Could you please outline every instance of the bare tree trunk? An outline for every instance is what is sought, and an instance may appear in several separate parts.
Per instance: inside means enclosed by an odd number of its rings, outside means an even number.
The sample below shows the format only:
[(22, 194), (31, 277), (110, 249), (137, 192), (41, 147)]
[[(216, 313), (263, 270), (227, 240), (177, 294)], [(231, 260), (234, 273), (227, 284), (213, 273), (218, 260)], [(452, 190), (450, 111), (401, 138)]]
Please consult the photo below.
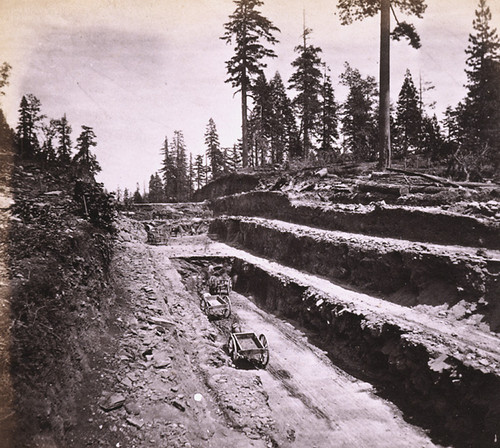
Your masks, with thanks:
[(383, 168), (391, 166), (390, 118), (390, 0), (381, 0), (381, 20), (380, 57), (379, 102), (379, 167)]
[(247, 137), (248, 132), (247, 127), (248, 127), (247, 120), (247, 90), (246, 81), (244, 78), (245, 74), (243, 76), (241, 87), (242, 103), (242, 164), (244, 168), (248, 166), (248, 135)]

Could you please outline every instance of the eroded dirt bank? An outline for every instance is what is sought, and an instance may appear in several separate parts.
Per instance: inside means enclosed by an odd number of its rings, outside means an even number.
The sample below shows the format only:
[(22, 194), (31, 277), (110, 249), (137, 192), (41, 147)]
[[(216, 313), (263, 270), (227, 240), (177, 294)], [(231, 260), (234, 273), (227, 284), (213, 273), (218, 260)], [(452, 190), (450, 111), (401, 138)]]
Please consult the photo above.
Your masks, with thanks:
[[(496, 437), (499, 430), (498, 408), (500, 352), (498, 352), (498, 337), (481, 332), (472, 325), (448, 321), (444, 318), (432, 318), (428, 314), (390, 303), (383, 300), (346, 290), (327, 281), (223, 245), (217, 245), (208, 253), (198, 246), (183, 247), (183, 257), (189, 257), (186, 261), (193, 276), (198, 272), (196, 268), (207, 264), (206, 256), (231, 257), (236, 290), (246, 296), (253, 297), (271, 320), (270, 311), (280, 319), (287, 318), (297, 328), (307, 327), (309, 340), (326, 350), (336, 365), (378, 386), (378, 392), (396, 402), (412, 421), (431, 429), (437, 439), (454, 446), (497, 446)], [(177, 249), (170, 247), (167, 253), (175, 253)], [(218, 262), (210, 258), (209, 263)], [(183, 270), (189, 272), (184, 264)]]
[(369, 205), (351, 204), (334, 204), (323, 202), (319, 204), (303, 200), (291, 201), (284, 192), (255, 191), (218, 198), (211, 201), (211, 207), (216, 214), (251, 216), (257, 216), (311, 226), (329, 230), (337, 230), (362, 234), (442, 244), (459, 245), (500, 249), (500, 224), (490, 216), (479, 217), (451, 212), (435, 207), (416, 207), (387, 205), (383, 202)]
[(348, 284), (360, 287), (367, 291), (379, 291), (389, 300), (406, 305), (454, 305), (463, 300), (470, 305), (461, 304), (463, 315), (457, 317), (467, 317), (478, 311), (485, 322), (496, 332), (499, 328), (500, 322), (499, 309), (496, 299), (498, 295), (498, 266), (500, 262), (497, 252), (479, 255), (473, 250), (455, 247), (428, 245), (336, 232), (330, 232), (292, 224), (255, 218), (219, 217), (211, 223), (210, 232), (216, 234), (224, 241), (239, 244), (249, 250), (287, 265)]

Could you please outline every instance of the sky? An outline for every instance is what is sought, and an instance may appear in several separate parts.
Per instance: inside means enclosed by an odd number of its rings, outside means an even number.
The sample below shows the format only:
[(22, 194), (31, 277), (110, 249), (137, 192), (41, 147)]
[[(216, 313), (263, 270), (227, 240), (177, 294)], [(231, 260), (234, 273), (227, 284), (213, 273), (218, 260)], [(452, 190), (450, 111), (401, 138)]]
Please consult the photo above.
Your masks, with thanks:
[[(161, 167), (161, 151), (165, 137), (171, 139), (175, 130), (183, 131), (188, 151), (196, 155), (204, 152), (204, 134), (210, 117), (215, 121), (222, 146), (232, 146), (241, 135), (240, 97), (226, 81), (225, 63), (232, 55), (232, 48), (219, 38), (224, 32), (223, 25), (236, 7), (231, 0), (1, 0), (0, 5), (0, 63), (7, 61), (12, 67), (10, 83), (1, 102), (9, 123), (15, 127), (22, 94), (31, 93), (41, 100), (43, 113), (49, 118), (61, 118), (65, 113), (73, 129), (72, 140), (76, 141), (83, 125), (93, 127), (98, 144), (94, 151), (103, 169), (98, 178), (108, 190), (124, 189), (135, 190), (136, 183), (147, 188), (149, 177)], [(322, 58), (330, 69), (338, 101), (345, 98), (345, 89), (337, 84), (346, 61), (365, 76), (371, 75), (378, 79), (379, 17), (368, 19), (347, 26), (340, 25), (334, 0), (265, 0), (261, 12), (282, 31), (276, 36), (280, 42), (273, 48), (279, 57), (267, 61), (266, 76), (270, 79), (278, 70), (286, 84), (292, 73), (291, 63), (297, 56), (294, 49), (300, 42), (304, 19), (307, 27), (313, 29), (310, 43), (323, 49)], [(430, 82), (436, 87), (424, 94), (424, 103), (436, 102), (435, 111), (439, 118), (447, 105), (455, 106), (465, 95), (465, 52), (478, 0), (427, 0), (428, 7), (422, 19), (404, 16), (396, 10), (399, 19), (414, 23), (421, 37), (422, 49), (416, 50), (403, 42), (391, 42), (391, 101), (396, 102), (406, 69), (410, 69), (416, 84)], [(500, 29), (500, 0), (489, 0), (493, 26)]]

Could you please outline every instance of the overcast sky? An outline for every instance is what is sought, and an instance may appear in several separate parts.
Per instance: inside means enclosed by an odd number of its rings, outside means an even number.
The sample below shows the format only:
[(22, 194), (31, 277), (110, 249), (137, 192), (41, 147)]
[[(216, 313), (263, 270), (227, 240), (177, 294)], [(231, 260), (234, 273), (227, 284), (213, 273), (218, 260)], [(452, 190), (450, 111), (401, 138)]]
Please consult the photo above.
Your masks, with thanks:
[[(209, 118), (215, 119), (222, 146), (232, 146), (240, 135), (240, 98), (226, 82), (225, 61), (232, 56), (232, 49), (218, 38), (224, 33), (223, 25), (235, 8), (232, 0), (1, 0), (0, 5), (0, 63), (7, 60), (13, 67), (10, 85), (2, 102), (9, 123), (15, 127), (20, 99), (24, 93), (32, 93), (41, 100), (43, 113), (52, 118), (60, 118), (65, 112), (73, 128), (73, 142), (78, 137), (82, 124), (93, 127), (99, 141), (95, 153), (104, 171), (98, 177), (110, 191), (120, 186), (135, 189), (136, 182), (147, 185), (150, 175), (159, 169), (161, 161), (160, 150), (165, 136), (172, 137), (174, 130), (183, 130), (188, 150), (196, 154), (204, 152), (204, 134)], [(379, 21), (377, 17), (347, 26), (340, 26), (334, 0), (267, 0), (261, 11), (281, 30), (275, 50), (279, 58), (269, 61), (266, 75), (270, 79), (278, 69), (286, 84), (291, 74), (291, 63), (296, 56), (293, 50), (300, 42), (305, 9), (306, 25), (313, 30), (311, 43), (323, 49), (322, 59), (330, 68), (338, 99), (343, 100), (345, 93), (337, 84), (345, 61), (366, 75), (378, 76)], [(465, 52), (478, 0), (427, 0), (428, 7), (423, 19), (409, 18), (421, 35), (422, 48), (416, 51), (404, 42), (392, 42), (391, 89), (392, 102), (396, 102), (406, 68), (410, 68), (415, 82), (430, 81), (435, 87), (424, 100), (437, 102), (436, 112), (439, 116), (448, 105), (456, 105), (465, 95)], [(493, 26), (500, 28), (500, 0), (489, 0)]]

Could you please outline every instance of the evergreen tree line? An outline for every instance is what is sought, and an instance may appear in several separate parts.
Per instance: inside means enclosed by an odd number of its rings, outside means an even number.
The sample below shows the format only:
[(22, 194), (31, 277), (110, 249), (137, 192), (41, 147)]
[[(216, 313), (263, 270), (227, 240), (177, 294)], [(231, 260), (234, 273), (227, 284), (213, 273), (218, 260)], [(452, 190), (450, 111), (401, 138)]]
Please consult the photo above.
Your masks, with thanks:
[[(363, 76), (346, 62), (339, 83), (347, 88), (347, 99), (342, 103), (337, 102), (329, 73), (329, 69), (321, 59), (322, 50), (311, 43), (311, 30), (304, 27), (301, 42), (295, 49), (297, 57), (292, 63), (294, 70), (286, 88), (278, 72), (269, 82), (264, 73), (264, 59), (276, 57), (272, 47), (277, 41), (275, 35), (280, 30), (256, 9), (264, 3), (260, 0), (235, 0), (236, 9), (224, 26), (227, 32), (220, 38), (235, 47), (234, 55), (226, 64), (228, 76), (227, 81), (242, 94), (242, 152), (243, 166), (259, 166), (282, 162), (293, 158), (310, 160), (329, 161), (347, 155), (359, 161), (375, 160), (380, 144), (378, 91), (374, 76)], [(496, 30), (490, 26), (491, 13), (485, 0), (479, 0), (466, 53), (467, 95), (456, 107), (447, 109), (444, 119), (440, 123), (423, 97), (428, 90), (433, 88), (420, 80), (417, 88), (410, 72), (406, 73), (396, 105), (392, 106), (389, 118), (394, 157), (406, 160), (410, 154), (420, 154), (431, 160), (449, 162), (449, 174), (468, 179), (491, 173), (498, 168), (500, 113), (500, 73), (499, 40)], [(381, 6), (367, 0), (341, 0), (338, 5), (344, 24), (376, 14)], [(399, 21), (391, 36), (396, 40), (405, 36), (413, 47), (420, 48), (419, 37), (412, 25)], [(425, 3), (420, 0), (394, 1), (390, 4), (420, 17), (425, 9)], [(251, 98), (252, 107), (247, 106)]]
[[(379, 93), (374, 76), (365, 76), (346, 62), (338, 83), (347, 89), (346, 101), (337, 101), (328, 66), (321, 59), (322, 49), (311, 43), (312, 30), (304, 27), (300, 44), (294, 48), (298, 56), (291, 64), (294, 69), (287, 86), (278, 71), (269, 81), (264, 72), (264, 57), (276, 57), (274, 51), (263, 44), (276, 44), (274, 34), (280, 31), (256, 9), (264, 3), (259, 0), (235, 0), (236, 10), (225, 25), (226, 33), (220, 38), (229, 43), (235, 43), (235, 56), (226, 63), (230, 83), (242, 93), (242, 138), (230, 148), (221, 148), (215, 121), (210, 118), (205, 133), (205, 154), (187, 158), (182, 132), (176, 131), (170, 144), (165, 140), (162, 150), (163, 162), (161, 169), (150, 178), (149, 192), (141, 195), (138, 187), (131, 200), (153, 202), (190, 200), (194, 191), (202, 187), (210, 180), (234, 171), (243, 166), (258, 167), (283, 164), (295, 159), (326, 163), (348, 158), (357, 161), (375, 161), (379, 153)], [(406, 164), (410, 156), (423, 158), (429, 161), (447, 165), (447, 175), (458, 179), (476, 180), (498, 173), (500, 148), (500, 42), (496, 30), (490, 26), (491, 13), (485, 0), (479, 0), (466, 53), (466, 97), (455, 107), (448, 107), (441, 122), (433, 111), (435, 104), (424, 101), (428, 91), (435, 89), (432, 84), (421, 79), (416, 83), (408, 69), (405, 74), (396, 104), (391, 106), (389, 115), (392, 156)], [(392, 36), (397, 40), (405, 36), (416, 49), (421, 42), (412, 25), (400, 22)], [(346, 1), (338, 5), (362, 16), (374, 13), (366, 10), (364, 0)], [(426, 7), (422, 1), (416, 1), (414, 14), (420, 15)]]
[(192, 200), (194, 191), (198, 190), (212, 180), (241, 168), (241, 149), (239, 144), (235, 144), (232, 148), (221, 148), (218, 133), (214, 120), (210, 118), (206, 128), (205, 137), (205, 143), (206, 147), (205, 154), (199, 154), (194, 157), (192, 153), (188, 153), (182, 131), (176, 130), (171, 141), (166, 136), (161, 148), (162, 162), (160, 169), (149, 177), (148, 191), (143, 188), (142, 194), (138, 183), (133, 194), (126, 187), (123, 192), (119, 189), (117, 193), (119, 200), (126, 204), (133, 202), (138, 203), (151, 202), (155, 203), (164, 202), (183, 202)]
[(82, 131), (74, 143), (71, 137), (72, 133), (72, 128), (65, 114), (60, 119), (48, 119), (41, 111), (41, 102), (34, 94), (25, 94), (20, 102), (18, 123), (13, 138), (19, 156), (24, 159), (37, 161), (43, 165), (68, 169), (77, 176), (93, 180), (96, 174), (102, 170), (92, 150), (97, 145), (96, 136), (91, 126), (81, 125)]
[[(95, 175), (102, 169), (91, 149), (97, 145), (95, 133), (91, 127), (82, 125), (82, 130), (74, 146), (71, 137), (72, 129), (65, 114), (59, 119), (48, 119), (41, 111), (41, 101), (32, 94), (25, 94), (20, 101), (18, 125), (15, 130), (11, 129), (6, 120), (2, 109), (0, 107), (0, 148), (9, 153), (15, 154), (25, 162), (37, 164), (43, 169), (59, 176), (73, 188), (73, 198), (77, 207), (77, 212), (97, 226), (109, 232), (114, 232), (115, 206), (113, 196), (104, 191), (103, 184), (95, 182)], [(11, 67), (7, 62), (0, 66), (0, 96), (4, 95), (4, 88), (8, 83)]]

